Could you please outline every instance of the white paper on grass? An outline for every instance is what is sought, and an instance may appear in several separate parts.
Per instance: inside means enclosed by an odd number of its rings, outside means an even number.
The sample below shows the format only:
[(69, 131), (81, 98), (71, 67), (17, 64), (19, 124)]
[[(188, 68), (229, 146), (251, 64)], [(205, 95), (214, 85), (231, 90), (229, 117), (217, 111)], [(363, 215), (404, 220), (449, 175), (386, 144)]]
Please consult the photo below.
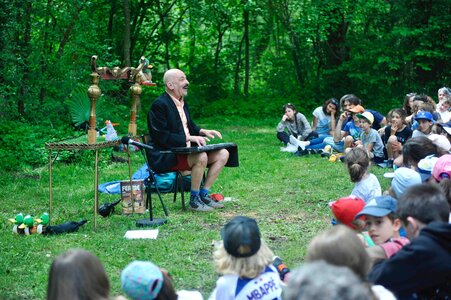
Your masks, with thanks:
[(127, 239), (157, 239), (157, 238), (159, 231), (158, 229), (154, 229), (152, 230), (129, 230), (125, 233), (124, 237)]

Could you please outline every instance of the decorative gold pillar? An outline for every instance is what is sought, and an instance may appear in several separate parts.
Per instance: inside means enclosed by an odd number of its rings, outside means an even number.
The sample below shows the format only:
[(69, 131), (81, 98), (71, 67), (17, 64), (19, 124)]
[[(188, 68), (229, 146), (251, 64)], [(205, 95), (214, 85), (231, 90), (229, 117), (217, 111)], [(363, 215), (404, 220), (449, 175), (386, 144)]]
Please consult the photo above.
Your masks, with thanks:
[(140, 95), (142, 92), (142, 88), (140, 84), (136, 82), (135, 84), (130, 87), (131, 100), (130, 119), (128, 130), (129, 135), (134, 136), (136, 136), (137, 132), (136, 117), (137, 113), (137, 109), (140, 102)]
[(91, 78), (91, 82), (92, 84), (88, 89), (88, 95), (90, 99), (90, 115), (89, 119), (88, 140), (88, 144), (92, 144), (96, 143), (97, 132), (96, 129), (96, 102), (99, 97), (100, 97), (101, 93), (99, 86), (100, 75), (98, 73), (94, 72), (90, 74)]

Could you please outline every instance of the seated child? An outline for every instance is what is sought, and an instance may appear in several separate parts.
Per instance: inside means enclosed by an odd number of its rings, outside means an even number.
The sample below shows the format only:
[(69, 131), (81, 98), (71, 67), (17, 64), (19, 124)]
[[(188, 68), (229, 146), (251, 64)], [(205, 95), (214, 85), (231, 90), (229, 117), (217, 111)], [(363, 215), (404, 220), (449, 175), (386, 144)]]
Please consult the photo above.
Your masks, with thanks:
[(381, 138), (379, 134), (375, 129), (371, 128), (371, 126), (374, 121), (373, 115), (369, 112), (366, 111), (356, 116), (359, 118), (359, 127), (361, 130), (359, 137), (359, 141), (355, 145), (360, 146), (367, 150), (371, 158), (375, 163), (379, 164), (384, 162), (384, 146)]
[[(295, 105), (288, 103), (283, 106), (284, 113), (281, 120), (277, 126), (277, 138), (285, 144), (289, 148), (293, 148), (296, 152), (298, 147), (303, 146), (300, 141), (308, 140), (314, 138), (318, 136), (316, 132), (312, 131), (311, 127), (308, 121), (304, 115), (296, 110)], [(284, 152), (289, 150), (283, 149)]]
[(332, 146), (335, 149), (340, 152), (345, 152), (349, 148), (355, 146), (355, 142), (359, 139), (359, 137), (361, 130), (358, 125), (358, 119), (356, 114), (364, 112), (366, 110), (360, 105), (356, 105), (348, 110), (344, 111), (340, 116), (337, 124), (335, 130), (333, 139), (334, 143)]
[(394, 161), (398, 156), (402, 155), (402, 147), (407, 140), (411, 137), (412, 131), (406, 122), (406, 112), (402, 109), (398, 109), (391, 110), (390, 118), (391, 124), (385, 127), (383, 141), (385, 145), (387, 153), (388, 160), (387, 161), (387, 168), (392, 168)]
[(406, 238), (400, 236), (399, 231), (401, 228), (401, 223), (399, 219), (396, 215), (397, 200), (390, 196), (380, 196), (373, 199), (367, 203), (362, 211), (356, 215), (356, 219), (365, 215), (368, 233), (371, 238), (376, 245), (380, 246), (380, 248), (374, 247), (371, 248), (370, 255), (373, 259), (388, 259), (410, 241)]
[(133, 261), (125, 267), (121, 274), (121, 285), (122, 289), (129, 298), (133, 300), (149, 299), (150, 300), (154, 299), (181, 300), (185, 299), (198, 300), (204, 299), (198, 291), (182, 291), (176, 292), (172, 283), (172, 279), (166, 270), (161, 269), (151, 262), (149, 261)]
[(356, 215), (364, 208), (365, 204), (364, 200), (354, 196), (349, 196), (347, 197), (343, 197), (329, 204), (331, 208), (333, 214), (335, 218), (332, 222), (333, 225), (343, 224), (352, 229), (362, 233), (357, 233), (358, 236), (366, 247), (371, 247), (376, 245), (374, 243), (368, 235), (368, 234), (362, 232), (365, 229), (365, 224), (364, 217), (356, 218)]
[(431, 134), (432, 132), (432, 126), (433, 126), (435, 122), (431, 113), (426, 111), (419, 111), (416, 116), (415, 119), (418, 123), (418, 128), (413, 131), (412, 136), (412, 137), (423, 136), (427, 136)]
[(367, 150), (360, 147), (351, 149), (345, 156), (345, 161), (350, 177), (351, 181), (355, 183), (355, 186), (351, 193), (351, 194), (360, 198), (367, 202), (377, 196), (380, 196), (382, 192), (380, 184), (376, 176), (368, 172), (370, 164), (370, 159)]
[(404, 193), (407, 188), (413, 185), (422, 183), (421, 177), (419, 173), (412, 169), (404, 167), (400, 167), (395, 170), (393, 180), (392, 178), (391, 187), (383, 194), (389, 195), (397, 199)]
[(272, 264), (274, 255), (261, 238), (260, 230), (255, 220), (244, 216), (236, 216), (221, 229), (222, 242), (218, 246), (214, 253), (214, 260), (217, 271), (223, 275), (216, 281), (216, 286), (209, 299), (257, 299), (261, 300), (282, 299), (282, 284), (278, 272)]

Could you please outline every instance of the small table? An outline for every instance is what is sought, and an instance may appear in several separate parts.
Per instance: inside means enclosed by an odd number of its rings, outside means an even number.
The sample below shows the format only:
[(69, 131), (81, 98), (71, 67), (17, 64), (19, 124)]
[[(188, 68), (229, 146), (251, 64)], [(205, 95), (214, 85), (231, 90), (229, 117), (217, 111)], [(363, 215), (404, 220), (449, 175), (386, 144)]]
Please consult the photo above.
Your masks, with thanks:
[(107, 148), (119, 145), (121, 141), (98, 141), (93, 144), (88, 144), (86, 135), (76, 138), (72, 138), (60, 141), (47, 143), (45, 144), (45, 148), (49, 150), (49, 216), (51, 221), (52, 209), (52, 197), (53, 199), (52, 190), (52, 150), (58, 150), (58, 152), (62, 150), (91, 150), (95, 151), (95, 159), (94, 182), (94, 230), (96, 230), (96, 223), (98, 204), (98, 150)]

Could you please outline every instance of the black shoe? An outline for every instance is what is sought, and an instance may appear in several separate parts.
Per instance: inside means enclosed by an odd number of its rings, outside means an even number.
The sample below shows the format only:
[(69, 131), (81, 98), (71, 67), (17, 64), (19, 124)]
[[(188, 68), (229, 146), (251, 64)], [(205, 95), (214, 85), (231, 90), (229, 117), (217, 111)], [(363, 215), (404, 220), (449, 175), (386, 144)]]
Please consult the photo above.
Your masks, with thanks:
[(224, 206), (223, 204), (218, 202), (211, 198), (209, 194), (205, 194), (205, 195), (200, 194), (200, 198), (203, 203), (210, 207), (215, 208), (224, 208)]
[(393, 167), (394, 160), (387, 160), (386, 167), (392, 169)]
[(331, 154), (332, 153), (323, 151), (319, 154), (321, 154), (321, 157), (330, 157)]
[(308, 149), (309, 153), (312, 154), (321, 154), (322, 152), (322, 150), (320, 149)]
[(310, 152), (306, 149), (302, 150), (299, 150), (294, 153), (294, 156), (302, 156), (310, 154), (308, 153)]

